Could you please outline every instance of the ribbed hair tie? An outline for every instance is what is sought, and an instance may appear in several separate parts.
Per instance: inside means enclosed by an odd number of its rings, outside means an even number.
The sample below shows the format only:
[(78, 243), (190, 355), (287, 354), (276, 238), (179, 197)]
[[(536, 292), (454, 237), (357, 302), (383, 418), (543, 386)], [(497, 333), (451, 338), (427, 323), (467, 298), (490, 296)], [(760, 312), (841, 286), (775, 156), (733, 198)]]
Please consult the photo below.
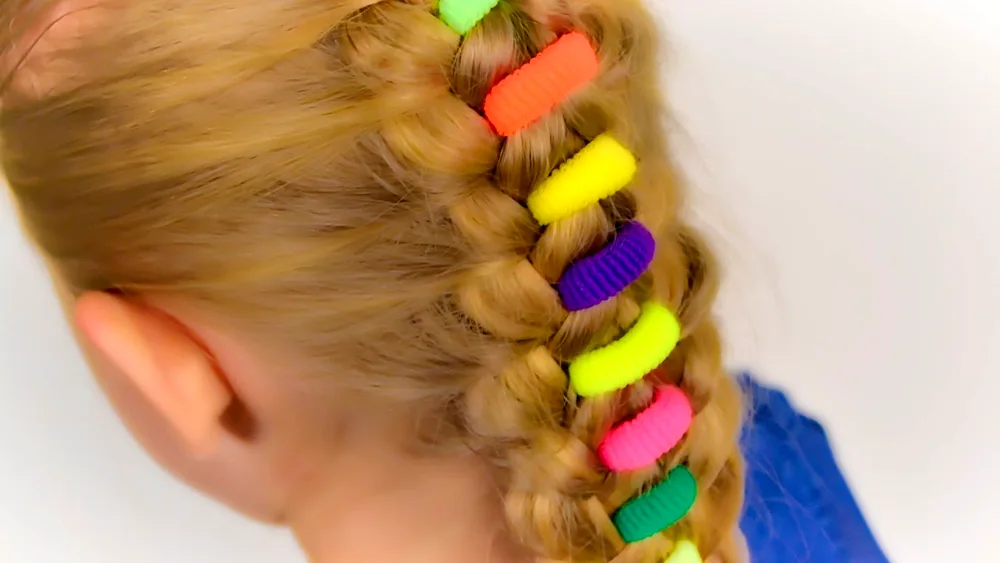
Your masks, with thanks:
[(632, 181), (637, 172), (638, 162), (631, 152), (610, 135), (605, 133), (597, 137), (535, 188), (527, 198), (527, 206), (537, 221), (543, 225), (566, 218), (583, 209), (622, 190)]
[(499, 4), (499, 0), (440, 0), (438, 9), (439, 17), (442, 21), (456, 32), (463, 36), (467, 34), (491, 11)]
[(652, 262), (655, 252), (655, 238), (641, 223), (633, 222), (625, 225), (620, 229), (612, 242), (595, 254), (577, 261), (568, 268), (558, 282), (558, 290), (565, 308), (570, 311), (577, 311), (593, 307), (619, 294), (640, 278)]
[(618, 340), (604, 347), (590, 351), (578, 357), (569, 364), (570, 383), (575, 392), (582, 397), (591, 397), (620, 390), (638, 381), (665, 361), (678, 343), (681, 332), (680, 324), (672, 312), (660, 304), (650, 301), (643, 305), (639, 317), (631, 328)]
[(648, 538), (674, 525), (688, 513), (697, 498), (697, 484), (691, 472), (685, 466), (678, 466), (669, 472), (666, 478), (646, 493), (628, 502), (613, 515), (612, 519), (622, 538), (628, 543), (635, 543)]
[(494, 86), (485, 100), (484, 113), (497, 132), (504, 137), (512, 136), (550, 112), (569, 95), (595, 78), (600, 70), (597, 54), (587, 37), (579, 32), (572, 32), (562, 36), (544, 49), (538, 55)]
[(634, 418), (615, 427), (605, 436), (598, 449), (598, 455), (608, 469), (619, 472), (639, 469), (653, 464), (676, 445), (688, 430), (692, 421), (692, 409), (689, 399), (677, 386), (665, 386), (656, 389), (654, 402)]

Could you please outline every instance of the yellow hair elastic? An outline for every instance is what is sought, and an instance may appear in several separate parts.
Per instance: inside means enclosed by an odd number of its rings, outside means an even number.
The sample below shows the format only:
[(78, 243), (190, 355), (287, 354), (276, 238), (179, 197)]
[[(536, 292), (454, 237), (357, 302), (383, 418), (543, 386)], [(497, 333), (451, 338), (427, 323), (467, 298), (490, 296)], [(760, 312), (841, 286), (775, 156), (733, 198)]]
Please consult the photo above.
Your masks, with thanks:
[(702, 563), (703, 561), (698, 549), (693, 542), (686, 540), (682, 540), (676, 544), (674, 550), (664, 563)]
[(585, 353), (571, 362), (569, 368), (570, 382), (575, 392), (582, 397), (591, 397), (619, 390), (638, 381), (665, 361), (678, 343), (681, 332), (680, 324), (672, 312), (662, 305), (651, 301), (644, 304), (638, 320), (620, 339), (604, 347)]
[(530, 194), (527, 200), (528, 208), (540, 224), (545, 225), (567, 217), (621, 190), (631, 182), (637, 172), (637, 161), (630, 151), (608, 134), (601, 134), (572, 158), (555, 171)]

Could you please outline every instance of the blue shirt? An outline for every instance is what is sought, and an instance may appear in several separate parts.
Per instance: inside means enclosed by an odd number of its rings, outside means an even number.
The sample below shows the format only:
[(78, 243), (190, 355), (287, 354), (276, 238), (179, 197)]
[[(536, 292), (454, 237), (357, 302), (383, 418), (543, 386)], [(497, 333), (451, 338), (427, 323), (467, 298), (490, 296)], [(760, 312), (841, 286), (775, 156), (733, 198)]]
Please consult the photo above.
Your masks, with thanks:
[(747, 538), (752, 563), (889, 563), (879, 547), (837, 465), (824, 430), (818, 422), (796, 411), (783, 393), (760, 385), (747, 374), (739, 378), (750, 406), (750, 417), (742, 438), (743, 451), (747, 461), (746, 503), (740, 526)]

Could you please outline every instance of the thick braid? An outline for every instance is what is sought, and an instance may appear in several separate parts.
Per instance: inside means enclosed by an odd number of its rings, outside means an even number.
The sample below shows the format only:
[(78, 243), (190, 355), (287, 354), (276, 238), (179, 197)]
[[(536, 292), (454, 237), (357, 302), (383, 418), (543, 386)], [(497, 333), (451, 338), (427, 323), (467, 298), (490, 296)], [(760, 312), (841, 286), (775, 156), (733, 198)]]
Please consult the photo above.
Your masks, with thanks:
[[(562, 216), (546, 218), (534, 208), (536, 221), (548, 223), (532, 249), (523, 245), (531, 229), (507, 201), (497, 207), (511, 210), (519, 234), (508, 245), (501, 239), (487, 242), (482, 267), (470, 277), (460, 296), (465, 311), (491, 335), (516, 343), (510, 365), (494, 378), (480, 379), (468, 394), (470, 427), (481, 438), (504, 444), (499, 455), (511, 470), (505, 502), (510, 525), (517, 538), (549, 561), (660, 561), (673, 551), (677, 538), (692, 537), (702, 552), (728, 562), (740, 558), (735, 525), (741, 500), (742, 476), (736, 441), (740, 409), (739, 395), (722, 368), (718, 335), (708, 313), (716, 291), (716, 270), (704, 244), (678, 221), (676, 189), (664, 150), (655, 80), (653, 32), (643, 9), (630, 2), (540, 0), (502, 3), (469, 29), (452, 68), (452, 82), (458, 96), (473, 107), (484, 107), (498, 133), (506, 136), (495, 172), (496, 190), (517, 203), (530, 206), (556, 167), (606, 133), (633, 152), (642, 166), (626, 190)], [(564, 365), (627, 334), (651, 299), (677, 312), (685, 337), (661, 370), (622, 390), (586, 398), (573, 397), (568, 388)], [(562, 42), (570, 33), (596, 44), (602, 62), (599, 76), (590, 84), (577, 89), (543, 117), (520, 128), (517, 117), (490, 110), (490, 84), (498, 91), (497, 79), (521, 67), (548, 46)], [(656, 387), (675, 383), (690, 400), (695, 414), (686, 441), (656, 463), (611, 473), (594, 455), (612, 426), (643, 412), (653, 400)], [(646, 225), (656, 236), (658, 256), (642, 279), (610, 298), (570, 312), (553, 287), (572, 265), (600, 252), (614, 239), (616, 228), (631, 221)], [(620, 511), (626, 502), (659, 483), (680, 463), (689, 468), (700, 486), (701, 497), (683, 522), (665, 534), (655, 533), (627, 546), (609, 515)], [(472, 240), (487, 239), (480, 227), (495, 210), (481, 205), (473, 213), (465, 201), (451, 208)], [(530, 105), (532, 91), (512, 93), (511, 99)]]
[[(672, 553), (711, 556), (722, 562), (741, 561), (736, 522), (741, 501), (742, 473), (736, 439), (740, 414), (739, 394), (722, 367), (719, 337), (709, 314), (718, 282), (715, 265), (703, 242), (678, 218), (680, 199), (662, 130), (662, 101), (656, 85), (656, 41), (650, 18), (637, 2), (613, 0), (512, 0), (468, 2), (487, 9), (455, 10), (463, 0), (377, 2), (344, 24), (337, 35), (350, 67), (365, 71), (358, 81), (378, 80), (381, 68), (395, 68), (393, 40), (404, 46), (415, 33), (428, 35), (422, 52), (433, 57), (450, 44), (450, 59), (441, 61), (444, 77), (426, 76), (427, 87), (448, 95), (385, 123), (372, 149), (383, 154), (402, 184), (421, 187), (467, 241), (468, 266), (454, 290), (454, 304), (484, 338), (506, 351), (505, 356), (483, 360), (483, 368), (458, 391), (455, 402), (464, 443), (492, 457), (503, 473), (504, 502), (511, 533), (545, 562), (662, 562)], [(596, 57), (594, 74), (534, 120), (489, 104), (502, 80), (569, 35), (584, 42)], [(641, 343), (670, 350), (672, 325), (680, 331), (674, 351), (646, 377), (627, 386), (592, 393), (570, 382), (574, 363), (595, 350), (624, 341), (640, 325), (653, 327)], [(600, 153), (613, 166), (637, 165), (620, 189), (563, 215), (540, 194), (562, 164), (602, 143), (613, 139)], [(622, 424), (658, 410), (674, 416), (689, 404), (688, 423), (661, 439), (674, 446), (637, 466), (634, 451), (611, 451), (605, 439)], [(566, 288), (567, 279), (594, 276), (596, 256), (613, 250), (641, 265), (641, 276), (605, 299)], [(646, 492), (664, 493), (680, 522), (666, 530), (642, 530), (652, 524), (628, 517), (626, 505)], [(373, 24), (409, 22), (395, 34), (380, 33), (380, 43), (365, 45)], [(434, 148), (455, 143), (467, 149), (460, 159), (442, 160)], [(685, 517), (684, 510), (685, 482), (693, 475), (699, 497)], [(505, 96), (532, 105), (531, 92), (512, 92)], [(440, 31), (430, 32), (430, 17), (441, 17)]]

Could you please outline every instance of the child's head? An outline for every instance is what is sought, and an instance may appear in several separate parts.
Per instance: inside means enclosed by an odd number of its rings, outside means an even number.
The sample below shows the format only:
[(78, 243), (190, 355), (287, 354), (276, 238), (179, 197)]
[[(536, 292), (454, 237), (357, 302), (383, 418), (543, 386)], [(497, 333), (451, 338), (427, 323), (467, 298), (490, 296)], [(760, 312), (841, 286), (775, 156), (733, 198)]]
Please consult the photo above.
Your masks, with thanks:
[[(311, 484), (337, 480), (324, 489), (332, 502), (371, 502), (350, 492), (363, 480), (413, 474), (450, 472), (456, 498), (468, 490), (494, 490), (511, 536), (536, 556), (555, 561), (606, 562), (624, 549), (610, 516), (681, 463), (699, 482), (699, 499), (681, 523), (626, 548), (620, 562), (660, 561), (682, 537), (726, 562), (738, 558), (736, 523), (742, 485), (737, 439), (739, 396), (722, 368), (719, 338), (709, 313), (718, 281), (715, 263), (702, 241), (681, 219), (679, 185), (666, 153), (663, 106), (657, 83), (660, 55), (651, 18), (637, 0), (503, 0), (464, 36), (441, 21), (437, 0), (65, 0), (47, 3), (7, 0), (0, 9), (4, 74), (2, 134), (5, 171), (26, 228), (47, 258), (70, 306), (83, 349), (124, 420), (151, 454), (186, 481), (256, 518), (287, 523)], [(504, 138), (478, 112), (493, 86), (558, 38), (579, 31), (597, 51), (598, 74), (525, 129)], [(661, 303), (681, 322), (680, 341), (664, 362), (640, 382), (590, 396), (569, 384), (567, 366), (586, 353), (626, 339), (648, 303)], [(557, 167), (604, 133), (628, 150), (639, 163), (634, 179), (621, 191), (542, 226), (525, 200)], [(596, 452), (611, 428), (645, 410), (659, 389), (672, 385), (688, 397), (695, 416), (684, 440), (654, 464), (613, 472)], [(656, 254), (643, 276), (609, 298), (571, 307), (559, 283), (570, 267), (606, 248), (626, 226), (637, 223), (655, 236)], [(454, 501), (446, 488), (405, 493), (435, 495), (445, 507)], [(646, 333), (642, 344), (656, 348), (672, 336)], [(406, 490), (410, 482), (384, 482), (384, 490)]]

